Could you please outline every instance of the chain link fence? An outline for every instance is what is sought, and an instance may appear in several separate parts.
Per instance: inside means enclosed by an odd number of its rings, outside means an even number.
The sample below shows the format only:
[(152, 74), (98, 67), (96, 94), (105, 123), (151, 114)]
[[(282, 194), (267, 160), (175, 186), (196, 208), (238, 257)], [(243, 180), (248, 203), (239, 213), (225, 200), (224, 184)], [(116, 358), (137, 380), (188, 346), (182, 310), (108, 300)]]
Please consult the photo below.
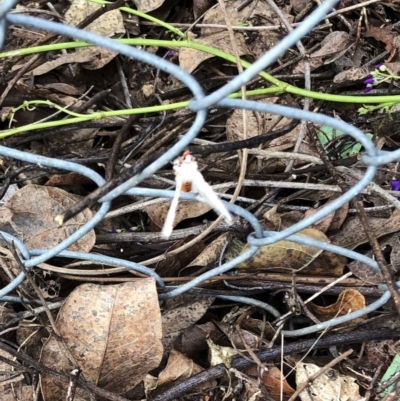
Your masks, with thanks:
[[(196, 117), (191, 127), (177, 143), (151, 164), (100, 199), (101, 206), (92, 219), (59, 244), (50, 250), (36, 249), (27, 249), (23, 242), (7, 233), (1, 232), (6, 241), (13, 241), (28, 271), (34, 267), (54, 257), (70, 258), (120, 266), (154, 277), (160, 290), (160, 300), (165, 300), (187, 292), (206, 280), (229, 271), (239, 264), (252, 256), (260, 246), (268, 245), (284, 239), (330, 251), (364, 263), (379, 271), (379, 267), (373, 259), (341, 247), (296, 235), (301, 230), (311, 225), (347, 203), (369, 185), (373, 178), (378, 166), (394, 161), (400, 160), (400, 150), (389, 152), (378, 151), (371, 140), (360, 130), (351, 125), (322, 114), (309, 112), (289, 107), (267, 104), (255, 101), (228, 99), (229, 95), (248, 82), (282, 55), (321, 21), (338, 0), (326, 0), (292, 32), (247, 69), (218, 90), (205, 97), (201, 87), (194, 77), (172, 63), (147, 52), (114, 41), (80, 29), (34, 17), (26, 16), (9, 12), (18, 1), (6, 0), (0, 4), (0, 46), (3, 46), (9, 24), (39, 29), (76, 39), (111, 50), (127, 57), (150, 65), (176, 77), (192, 92), (193, 97), (189, 104), (189, 109), (196, 112)], [(96, 226), (104, 217), (110, 208), (111, 201), (121, 195), (170, 198), (174, 196), (174, 191), (139, 188), (139, 184), (181, 154), (199, 133), (206, 119), (207, 109), (211, 106), (234, 109), (242, 109), (275, 114), (292, 119), (303, 120), (331, 127), (348, 134), (363, 145), (365, 152), (362, 156), (362, 161), (367, 167), (364, 177), (349, 190), (317, 212), (294, 225), (280, 232), (263, 231), (256, 217), (239, 206), (224, 202), (229, 211), (246, 220), (254, 229), (247, 239), (250, 246), (245, 253), (222, 265), (205, 273), (178, 287), (165, 287), (162, 278), (146, 266), (121, 259), (87, 253), (65, 251), (68, 247)], [(79, 164), (32, 154), (0, 146), (0, 155), (26, 162), (78, 173), (88, 178), (101, 188), (105, 183), (104, 178), (94, 171)], [(380, 298), (363, 309), (301, 330), (283, 331), (284, 336), (296, 337), (315, 332), (344, 323), (373, 311), (385, 304), (392, 297), (383, 283), (380, 288), (386, 291)], [(17, 278), (0, 290), (0, 297), (4, 300), (14, 299), (6, 296), (24, 280), (25, 276), (22, 272)], [(225, 297), (225, 298), (256, 305), (264, 308), (278, 318), (279, 312), (269, 305), (244, 297)], [(189, 200), (197, 200), (193, 194), (182, 194), (180, 199)]]

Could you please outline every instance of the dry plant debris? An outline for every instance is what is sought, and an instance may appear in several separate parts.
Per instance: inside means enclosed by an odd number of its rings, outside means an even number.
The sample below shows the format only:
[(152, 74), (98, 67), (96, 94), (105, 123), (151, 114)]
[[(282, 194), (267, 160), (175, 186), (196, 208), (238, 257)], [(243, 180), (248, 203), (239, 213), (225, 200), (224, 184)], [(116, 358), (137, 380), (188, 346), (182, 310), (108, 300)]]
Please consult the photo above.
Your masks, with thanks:
[[(363, 309), (381, 297), (384, 276), (365, 263), (286, 239), (260, 248), (254, 255), (224, 274), (217, 274), (182, 295), (159, 303), (159, 297), (172, 289), (157, 288), (154, 280), (119, 265), (55, 257), (24, 272), (21, 263), (25, 256), (0, 237), (0, 288), (4, 287), (22, 273), (30, 275), (11, 295), (24, 299), (22, 305), (13, 298), (0, 306), (0, 392), (2, 401), (33, 400), (167, 400), (386, 401), (391, 391), (400, 391), (399, 340), (400, 318), (391, 300), (374, 312), (299, 338), (282, 335), (281, 331), (307, 329)], [(188, 89), (175, 77), (137, 61), (97, 47), (67, 48), (34, 54), (0, 58), (1, 86), (0, 94), (1, 130), (21, 129), (21, 133), (2, 139), (0, 144), (30, 153), (81, 163), (99, 173), (112, 184), (128, 171), (137, 173), (175, 143), (194, 121), (194, 112), (170, 107), (192, 99)], [(232, 199), (242, 167), (246, 169), (244, 184), (235, 203), (255, 214), (265, 231), (282, 231), (323, 209), (358, 180), (352, 176), (366, 172), (360, 158), (363, 146), (340, 132), (311, 124), (298, 124), (274, 114), (212, 108), (198, 138), (189, 146), (207, 183), (225, 200)], [(134, 39), (143, 49), (171, 61), (190, 73), (209, 94), (238, 74), (237, 65), (220, 54), (226, 52), (251, 64), (287, 34), (289, 25), (303, 20), (317, 4), (308, 0), (228, 2), (166, 0), (122, 1), (107, 6), (85, 0), (19, 3), (17, 11), (73, 25), (110, 38)], [(110, 215), (67, 249), (138, 263), (151, 267), (170, 287), (180, 286), (251, 249), (245, 238), (253, 230), (234, 214), (232, 224), (209, 225), (217, 216), (208, 203), (180, 200), (174, 218), (172, 240), (160, 236), (170, 205), (170, 200), (123, 196), (114, 200)], [(369, 78), (368, 88), (381, 95), (399, 94), (399, 82), (392, 76), (400, 74), (399, 33), (400, 6), (395, 0), (355, 3), (345, 0), (337, 4), (336, 14), (320, 24), (265, 71), (302, 90), (308, 80), (312, 90), (325, 94), (364, 96), (366, 77), (384, 67), (392, 72), (391, 79)], [(2, 157), (0, 161), (0, 229), (22, 241), (28, 249), (51, 249), (88, 222), (98, 210), (98, 203), (87, 201), (86, 207), (60, 228), (53, 218), (71, 209), (77, 201), (91, 199), (95, 186), (80, 174)], [(372, 184), (358, 198), (365, 209), (371, 233), (379, 242), (376, 252), (355, 209), (355, 199), (297, 234), (373, 257), (381, 252), (394, 282), (400, 279), (400, 220), (397, 200), (400, 188), (399, 163), (390, 163), (379, 168)], [(367, 132), (378, 150), (396, 150), (400, 144), (398, 108), (368, 109), (365, 115), (358, 114), (359, 104), (311, 100), (309, 108), (348, 122)], [(26, 49), (74, 40), (49, 36), (43, 31), (10, 25), (3, 51)], [(246, 84), (246, 91), (257, 90), (258, 102), (303, 108), (307, 103), (301, 95), (276, 93), (266, 80), (259, 76)], [(174, 186), (174, 173), (170, 164), (140, 184), (149, 188), (167, 189)], [(159, 107), (156, 112), (121, 117), (121, 109)], [(68, 126), (58, 122), (85, 114), (85, 119)], [(129, 13), (129, 6), (152, 16), (151, 20)], [(180, 38), (161, 24), (168, 23), (185, 33)], [(40, 130), (22, 131), (31, 123), (47, 123)], [(190, 42), (214, 48), (213, 54), (193, 47)], [(248, 163), (243, 166), (242, 149), (248, 149)], [(38, 297), (46, 298), (47, 307), (37, 304)], [(116, 115), (93, 119), (114, 110)]]

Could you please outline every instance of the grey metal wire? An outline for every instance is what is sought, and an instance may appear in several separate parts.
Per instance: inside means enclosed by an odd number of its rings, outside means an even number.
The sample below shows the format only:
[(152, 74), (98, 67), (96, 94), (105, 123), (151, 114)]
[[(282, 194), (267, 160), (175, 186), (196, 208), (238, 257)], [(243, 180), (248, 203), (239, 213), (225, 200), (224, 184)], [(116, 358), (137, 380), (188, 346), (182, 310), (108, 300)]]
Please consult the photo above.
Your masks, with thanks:
[(191, 289), (199, 285), (205, 281), (221, 274), (224, 274), (249, 258), (258, 250), (258, 247), (252, 246), (242, 254), (220, 266), (210, 270), (205, 273), (182, 285), (178, 288), (166, 293), (159, 296), (160, 300), (166, 300), (177, 296), (182, 294)]
[[(117, 258), (102, 255), (86, 253), (82, 252), (70, 251), (63, 251), (58, 253), (57, 257), (59, 257), (97, 262), (100, 264), (104, 263), (105, 264), (117, 266), (121, 266), (129, 270), (133, 270), (154, 278), (159, 288), (166, 287), (161, 277), (155, 272), (151, 269), (138, 263), (133, 262)], [(31, 256), (37, 256), (41, 255), (46, 251), (38, 249), (34, 249), (29, 251)]]
[[(225, 203), (229, 210), (249, 222), (254, 231), (247, 239), (250, 246), (245, 252), (234, 259), (166, 293), (159, 294), (160, 300), (165, 300), (184, 293), (205, 281), (232, 269), (252, 256), (260, 246), (268, 245), (285, 238), (292, 241), (330, 251), (365, 263), (374, 269), (379, 270), (377, 263), (372, 259), (341, 247), (307, 238), (295, 234), (321, 219), (351, 200), (371, 182), (378, 166), (400, 159), (400, 150), (392, 152), (377, 151), (372, 141), (361, 131), (351, 125), (324, 115), (287, 107), (244, 100), (227, 99), (228, 95), (237, 90), (273, 62), (306, 34), (322, 19), (338, 0), (325, 0), (304, 22), (241, 74), (209, 96), (205, 96), (198, 82), (189, 74), (182, 69), (166, 60), (149, 53), (73, 27), (29, 16), (8, 13), (17, 0), (4, 0), (0, 5), (0, 48), (6, 35), (7, 22), (52, 32), (100, 46), (151, 65), (178, 78), (191, 90), (193, 97), (188, 106), (197, 113), (194, 123), (180, 140), (159, 158), (138, 174), (110, 192), (99, 201), (103, 204), (92, 219), (65, 240), (50, 250), (28, 250), (20, 240), (6, 233), (2, 233), (6, 241), (14, 241), (27, 270), (55, 256), (88, 260), (121, 266), (141, 272), (155, 278), (159, 287), (165, 287), (162, 279), (150, 269), (140, 264), (105, 256), (65, 251), (69, 246), (83, 236), (101, 221), (109, 209), (111, 200), (122, 194), (139, 196), (173, 198), (173, 191), (158, 190), (136, 187), (140, 182), (154, 173), (180, 154), (198, 134), (204, 125), (208, 107), (215, 105), (222, 107), (235, 108), (271, 113), (330, 126), (350, 135), (363, 145), (366, 153), (361, 160), (368, 166), (362, 179), (341, 196), (311, 216), (281, 232), (263, 232), (257, 218), (239, 206)], [(89, 178), (99, 186), (105, 185), (104, 179), (94, 171), (78, 164), (19, 151), (0, 145), (0, 155), (27, 162), (79, 173)], [(284, 335), (293, 337), (308, 334), (341, 324), (357, 317), (361, 317), (385, 304), (390, 298), (390, 294), (387, 290), (381, 298), (363, 309), (305, 329), (290, 331), (283, 331)], [(25, 274), (21, 274), (0, 291), (0, 299), (13, 290), (24, 280)], [(182, 194), (181, 199), (196, 200), (194, 194)], [(270, 309), (270, 313), (277, 315), (278, 311)], [(237, 302), (244, 301), (234, 297)]]
[(278, 310), (269, 304), (266, 303), (258, 300), (247, 297), (241, 296), (219, 295), (215, 296), (220, 299), (241, 303), (257, 307), (266, 311), (273, 315), (276, 319), (281, 317), (281, 315)]
[(8, 12), (17, 4), (18, 4), (19, 0), (3, 0), (0, 4), (0, 50), (3, 46), (5, 41), (6, 35), (6, 30), (7, 22), (5, 17)]

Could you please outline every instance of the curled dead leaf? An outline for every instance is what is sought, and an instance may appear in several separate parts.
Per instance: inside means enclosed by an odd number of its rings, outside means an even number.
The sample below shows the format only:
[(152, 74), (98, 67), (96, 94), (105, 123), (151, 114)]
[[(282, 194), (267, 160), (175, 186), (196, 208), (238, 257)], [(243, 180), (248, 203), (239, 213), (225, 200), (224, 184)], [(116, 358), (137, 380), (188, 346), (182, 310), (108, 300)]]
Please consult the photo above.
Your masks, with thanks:
[(313, 303), (308, 304), (309, 309), (322, 321), (327, 321), (337, 316), (342, 316), (347, 314), (361, 309), (365, 307), (366, 303), (365, 298), (360, 292), (354, 289), (347, 289), (342, 292), (335, 303), (325, 307), (317, 305)]
[[(162, 387), (167, 388), (171, 385), (175, 385), (180, 382), (204, 370), (201, 366), (197, 365), (194, 361), (177, 351), (172, 349), (168, 358), (167, 365), (163, 371), (159, 375), (157, 384), (157, 388)], [(216, 382), (212, 380), (211, 382), (208, 382), (200, 386), (196, 387), (195, 391), (199, 392), (214, 387), (216, 384)]]
[[(269, 394), (274, 400), (279, 401), (281, 400), (281, 387), (282, 389), (283, 401), (286, 401), (293, 395), (295, 391), (289, 384), (280, 370), (280, 369), (272, 365), (270, 365), (264, 370), (262, 374), (262, 380), (267, 389)], [(258, 366), (254, 365), (247, 369), (246, 368), (246, 373), (250, 376), (258, 378)]]

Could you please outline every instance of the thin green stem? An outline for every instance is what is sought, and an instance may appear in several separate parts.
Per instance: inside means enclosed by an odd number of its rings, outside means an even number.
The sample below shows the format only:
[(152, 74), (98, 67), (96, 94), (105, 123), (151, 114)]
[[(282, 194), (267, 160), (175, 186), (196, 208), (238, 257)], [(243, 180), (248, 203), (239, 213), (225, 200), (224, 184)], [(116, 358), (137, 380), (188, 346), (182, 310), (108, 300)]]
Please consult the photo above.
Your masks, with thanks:
[[(48, 101), (34, 100), (25, 103), (12, 110), (15, 111), (24, 107), (29, 103), (29, 106), (33, 106), (41, 104), (45, 104), (58, 109), (68, 114), (74, 115), (77, 117), (60, 120), (44, 122), (42, 123), (34, 123), (0, 132), (0, 139), (13, 135), (34, 130), (42, 129), (71, 124), (92, 120), (120, 116), (125, 116), (137, 114), (153, 113), (181, 109), (188, 106), (188, 101), (180, 102), (176, 103), (130, 109), (96, 112), (89, 114), (79, 114), (75, 113), (56, 105)], [(248, 96), (257, 96), (276, 95), (276, 88), (266, 88), (249, 91), (247, 91)], [(231, 98), (240, 98), (242, 93), (235, 93), (228, 96)]]
[(87, 116), (89, 115), (76, 113), (55, 103), (54, 103), (49, 100), (35, 100), (31, 101), (25, 101), (19, 106), (12, 109), (12, 112), (15, 113), (19, 110), (22, 109), (29, 109), (30, 106), (46, 105), (52, 108), (55, 108), (69, 115), (80, 118), (87, 118)]
[[(280, 93), (285, 92), (314, 99), (328, 101), (346, 103), (370, 104), (385, 103), (400, 103), (400, 95), (376, 96), (356, 96), (336, 95), (306, 90), (286, 83), (275, 78), (263, 71), (258, 74), (268, 82), (276, 86), (276, 93)], [(117, 42), (137, 46), (157, 46), (169, 48), (190, 48), (205, 52), (234, 63), (236, 58), (233, 55), (207, 45), (202, 44), (194, 41), (169, 41), (150, 39), (134, 38), (136, 39), (116, 39)], [(81, 48), (91, 46), (84, 42), (68, 42), (10, 51), (0, 53), (0, 58), (25, 55), (33, 54), (41, 52), (52, 51), (64, 49)], [(242, 67), (248, 68), (251, 64), (241, 59)]]

